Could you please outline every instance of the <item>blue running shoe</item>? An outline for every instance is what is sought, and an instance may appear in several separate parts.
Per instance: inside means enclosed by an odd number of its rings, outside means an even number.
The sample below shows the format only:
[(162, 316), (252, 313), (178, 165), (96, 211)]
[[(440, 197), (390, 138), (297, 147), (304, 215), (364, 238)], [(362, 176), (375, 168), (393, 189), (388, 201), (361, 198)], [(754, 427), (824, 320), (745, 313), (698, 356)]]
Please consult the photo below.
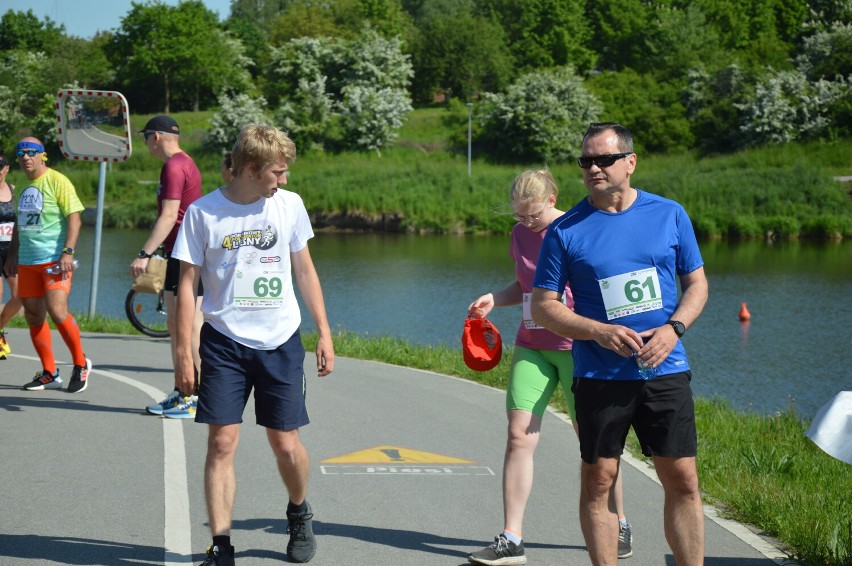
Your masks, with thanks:
[(146, 411), (151, 414), (158, 415), (162, 415), (167, 410), (175, 407), (180, 399), (179, 390), (174, 390), (167, 395), (167, 397), (160, 402), (146, 407)]
[(168, 418), (191, 419), (195, 417), (197, 406), (197, 396), (182, 397), (178, 397), (178, 402), (176, 406), (163, 412), (163, 416)]

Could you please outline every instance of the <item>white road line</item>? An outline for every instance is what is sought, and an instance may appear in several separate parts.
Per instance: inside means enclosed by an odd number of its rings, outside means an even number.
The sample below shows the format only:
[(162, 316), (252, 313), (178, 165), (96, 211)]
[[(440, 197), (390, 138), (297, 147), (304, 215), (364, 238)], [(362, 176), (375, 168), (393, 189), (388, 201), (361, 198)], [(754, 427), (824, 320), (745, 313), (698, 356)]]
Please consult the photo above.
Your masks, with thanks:
[[(162, 418), (163, 427), (164, 483), (165, 507), (164, 536), (164, 566), (180, 566), (192, 563), (191, 528), (183, 426), (181, 419)], [(92, 369), (91, 373), (109, 378), (135, 388), (150, 396), (156, 403), (163, 399), (163, 392), (150, 385), (111, 371)], [(15, 355), (13, 357), (40, 362), (38, 357)], [(57, 364), (65, 363), (57, 360)]]
[[(764, 556), (780, 566), (790, 566), (798, 564), (789, 558), (789, 555), (756, 533), (744, 524), (722, 517), (717, 509), (711, 504), (703, 503), (704, 515), (709, 519), (732, 534)], [(622, 456), (623, 461), (661, 486), (661, 484), (652, 465), (630, 454), (626, 450)], [(422, 372), (468, 383), (475, 386), (484, 387), (503, 393), (504, 390), (455, 376), (449, 376), (425, 370), (417, 370)], [(569, 416), (549, 406), (547, 411), (570, 425), (571, 421)]]

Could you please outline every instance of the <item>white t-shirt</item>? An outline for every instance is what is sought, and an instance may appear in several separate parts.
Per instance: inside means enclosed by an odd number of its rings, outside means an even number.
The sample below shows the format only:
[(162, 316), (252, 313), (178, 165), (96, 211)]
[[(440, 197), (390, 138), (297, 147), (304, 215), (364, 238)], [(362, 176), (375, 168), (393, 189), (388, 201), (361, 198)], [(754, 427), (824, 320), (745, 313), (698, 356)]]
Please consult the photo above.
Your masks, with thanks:
[(289, 339), (299, 328), (301, 317), (293, 286), (290, 255), (303, 249), (314, 234), (303, 202), (297, 194), (279, 189), (271, 198), (263, 198), (249, 205), (240, 205), (225, 198), (219, 189), (193, 202), (187, 210), (171, 256), (200, 267), (204, 292), (201, 308), (205, 320), (221, 333), (246, 346), (261, 350), (275, 349)]

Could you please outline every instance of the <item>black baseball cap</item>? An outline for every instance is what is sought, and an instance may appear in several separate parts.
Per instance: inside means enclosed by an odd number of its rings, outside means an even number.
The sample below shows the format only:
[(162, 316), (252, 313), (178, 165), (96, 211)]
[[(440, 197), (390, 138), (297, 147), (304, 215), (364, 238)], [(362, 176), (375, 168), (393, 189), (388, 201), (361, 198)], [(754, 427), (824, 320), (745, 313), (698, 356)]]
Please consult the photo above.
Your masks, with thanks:
[(159, 115), (150, 119), (145, 126), (140, 132), (141, 133), (152, 131), (164, 132), (179, 135), (180, 131), (179, 127), (175, 120), (166, 115)]

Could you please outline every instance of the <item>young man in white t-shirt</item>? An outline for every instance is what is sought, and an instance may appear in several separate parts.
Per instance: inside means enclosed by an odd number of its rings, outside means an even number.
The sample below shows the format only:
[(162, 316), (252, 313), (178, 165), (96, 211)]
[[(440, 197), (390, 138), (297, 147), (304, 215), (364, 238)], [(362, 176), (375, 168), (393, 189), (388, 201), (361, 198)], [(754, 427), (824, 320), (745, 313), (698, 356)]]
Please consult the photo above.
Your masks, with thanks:
[(235, 496), (234, 462), (243, 410), (253, 388), (257, 423), (264, 426), (290, 499), (287, 510), (290, 538), (286, 551), (291, 562), (308, 562), (317, 551), (312, 528), (313, 513), (306, 499), (310, 458), (299, 437), (299, 428), (309, 422), (305, 405), (304, 351), (299, 332), (301, 317), (293, 286), (294, 279), (318, 331), (317, 374), (324, 377), (333, 371), (334, 352), (321, 286), (306, 243), (314, 234), (301, 197), (278, 187), (286, 185), (288, 168), (297, 155), (295, 145), (285, 134), (270, 126), (252, 124), (242, 129), (232, 152), (233, 180), (227, 185), (195, 201), (186, 212), (172, 255), (182, 262), (177, 301), (177, 377), (188, 389), (195, 381), (191, 344), (193, 309), (200, 277), (205, 289), (201, 307), (205, 321), (201, 334), (201, 380), (196, 421), (209, 425), (208, 453), (205, 468), (205, 491), (213, 542), (202, 565), (233, 566), (234, 550), (230, 540), (231, 517)]

